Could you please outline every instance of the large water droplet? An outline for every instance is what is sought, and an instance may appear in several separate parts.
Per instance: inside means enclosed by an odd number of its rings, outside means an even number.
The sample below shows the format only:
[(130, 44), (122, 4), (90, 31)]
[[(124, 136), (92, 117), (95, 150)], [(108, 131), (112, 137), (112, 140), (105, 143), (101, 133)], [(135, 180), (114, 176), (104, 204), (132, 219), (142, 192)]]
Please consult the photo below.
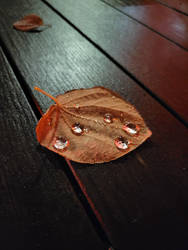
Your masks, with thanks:
[(108, 113), (104, 115), (104, 121), (109, 124), (110, 123), (114, 122), (113, 121), (113, 116), (110, 114)]
[(72, 125), (72, 131), (75, 135), (79, 135), (83, 134), (84, 130), (83, 126), (78, 123), (76, 123)]
[(128, 149), (129, 141), (125, 138), (121, 136), (117, 138), (116, 138), (114, 142), (117, 148), (121, 150), (127, 150)]
[(123, 125), (123, 130), (129, 134), (131, 135), (135, 135), (138, 134), (138, 133), (140, 129), (138, 126), (132, 123), (128, 123), (128, 124)]
[(57, 137), (55, 140), (54, 144), (53, 145), (54, 148), (59, 150), (63, 150), (67, 148), (69, 144), (69, 141), (61, 137)]

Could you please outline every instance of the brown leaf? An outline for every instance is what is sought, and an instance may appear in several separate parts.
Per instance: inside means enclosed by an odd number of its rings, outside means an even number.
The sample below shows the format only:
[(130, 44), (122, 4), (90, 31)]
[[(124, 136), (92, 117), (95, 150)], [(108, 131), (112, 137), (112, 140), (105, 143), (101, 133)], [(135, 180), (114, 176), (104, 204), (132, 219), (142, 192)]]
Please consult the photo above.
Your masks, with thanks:
[(14, 23), (13, 26), (15, 29), (23, 31), (28, 31), (33, 30), (39, 27), (44, 25), (43, 20), (38, 16), (34, 14), (29, 14), (31, 15), (28, 15), (24, 17), (20, 20)]
[(73, 90), (60, 95), (55, 98), (51, 96), (39, 88), (35, 87), (35, 89), (48, 96), (56, 102), (56, 104), (52, 105), (39, 121), (36, 130), (37, 138), (40, 144), (57, 153), (73, 161), (84, 163), (97, 163), (108, 162), (116, 159), (124, 155), (133, 150), (145, 141), (152, 133), (147, 127), (143, 119), (134, 107), (123, 99), (118, 95), (110, 90), (102, 87), (96, 87), (88, 89), (83, 89)]

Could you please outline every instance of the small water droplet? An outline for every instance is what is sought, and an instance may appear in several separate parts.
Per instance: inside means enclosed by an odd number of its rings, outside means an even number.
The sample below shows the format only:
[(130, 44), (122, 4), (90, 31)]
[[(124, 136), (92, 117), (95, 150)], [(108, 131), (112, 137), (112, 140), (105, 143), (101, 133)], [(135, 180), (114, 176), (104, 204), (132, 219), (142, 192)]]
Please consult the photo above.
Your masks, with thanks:
[(52, 126), (52, 120), (53, 119), (49, 118), (47, 120), (48, 125), (51, 126)]
[(128, 123), (128, 124), (123, 125), (123, 130), (129, 134), (131, 135), (135, 135), (138, 134), (139, 130), (140, 130), (138, 126), (132, 123)]
[(107, 123), (112, 123), (113, 121), (113, 116), (110, 114), (108, 113), (104, 115), (104, 121)]
[(75, 135), (79, 135), (83, 134), (84, 130), (83, 126), (78, 123), (76, 123), (72, 125), (72, 131)]
[(79, 108), (79, 104), (75, 104), (75, 108), (78, 109)]
[(128, 149), (128, 145), (130, 144), (128, 140), (125, 138), (121, 136), (119, 137), (117, 137), (114, 142), (117, 148), (121, 150), (127, 150)]
[(88, 128), (84, 128), (84, 132), (87, 133), (89, 132), (89, 129)]
[(63, 150), (67, 148), (69, 144), (69, 141), (61, 137), (57, 137), (55, 140), (54, 144), (53, 145), (54, 148), (59, 150)]
[(115, 97), (116, 96), (112, 96), (113, 100)]

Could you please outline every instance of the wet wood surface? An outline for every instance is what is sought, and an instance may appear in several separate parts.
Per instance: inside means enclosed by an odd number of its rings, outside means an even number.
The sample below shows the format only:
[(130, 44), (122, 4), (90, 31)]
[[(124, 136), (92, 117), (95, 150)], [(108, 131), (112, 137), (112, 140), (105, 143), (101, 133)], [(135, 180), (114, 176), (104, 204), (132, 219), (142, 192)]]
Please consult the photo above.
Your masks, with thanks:
[(188, 50), (188, 35), (187, 31), (188, 27), (188, 16), (178, 13), (174, 10), (165, 6), (158, 2), (151, 0), (131, 0), (133, 1), (127, 0), (102, 0), (106, 3), (121, 11), (121, 12), (139, 22), (147, 27), (153, 31), (158, 33), (165, 38), (178, 45)]
[(183, 13), (184, 14), (188, 15), (188, 4), (187, 0), (156, 0), (161, 3), (162, 3), (167, 6), (177, 11), (179, 11)]
[[(84, 0), (80, 1), (66, 0), (62, 1), (58, 0), (47, 0), (47, 2), (65, 18), (67, 19), (98, 46), (121, 66), (127, 72), (137, 79), (141, 85), (146, 88), (169, 107), (175, 111), (183, 120), (187, 122), (188, 112), (188, 91), (186, 87), (188, 79), (187, 67), (188, 63), (188, 56), (187, 51), (185, 51), (149, 29), (120, 12), (98, 0)], [(182, 90), (184, 91), (184, 95), (182, 95)]]
[[(188, 185), (188, 177), (187, 173), (188, 159), (187, 153), (188, 143), (186, 139), (188, 134), (184, 123), (177, 119), (175, 113), (186, 116), (182, 111), (184, 107), (180, 107), (180, 101), (186, 105), (185, 91), (178, 88), (186, 79), (186, 73), (181, 76), (181, 82), (176, 83), (171, 90), (171, 80), (166, 82), (166, 94), (162, 89), (158, 92), (153, 89), (152, 95), (144, 77), (140, 85), (128, 71), (125, 72), (123, 63), (119, 66), (112, 58), (113, 49), (104, 51), (94, 44), (94, 40), (88, 29), (84, 29), (84, 34), (79, 31), (83, 16), (87, 21), (85, 28), (89, 24), (99, 29), (95, 31), (97, 39), (102, 33), (96, 23), (104, 16), (107, 24), (116, 18), (119, 20), (119, 12), (112, 7), (108, 6), (100, 1), (93, 1), (94, 6), (88, 1), (88, 9), (83, 9), (84, 4), (78, 9), (75, 5), (68, 5), (68, 1), (64, 1), (64, 9), (54, 5), (58, 11), (66, 13), (66, 18), (59, 15), (45, 3), (35, 0), (17, 0), (13, 2), (9, 0), (2, 0), (0, 4), (1, 8), (0, 25), (0, 36), (3, 49), (15, 72), (19, 77), (18, 87), (14, 90), (17, 94), (25, 92), (25, 96), (32, 105), (32, 109), (36, 113), (39, 105), (44, 113), (52, 102), (46, 97), (34, 91), (33, 87), (36, 85), (55, 96), (71, 89), (84, 88), (100, 85), (114, 90), (138, 109), (153, 133), (152, 137), (145, 143), (133, 152), (128, 155), (110, 163), (89, 165), (70, 162), (67, 166), (63, 158), (38, 146), (36, 139), (32, 136), (31, 150), (27, 150), (31, 164), (27, 171), (19, 181), (28, 182), (31, 170), (43, 166), (41, 181), (42, 190), (36, 191), (30, 188), (30, 202), (36, 205), (36, 211), (40, 211), (37, 219), (41, 217), (40, 207), (33, 196), (33, 192), (43, 193), (45, 216), (42, 217), (41, 222), (44, 228), (39, 226), (41, 230), (38, 238), (34, 235), (35, 243), (40, 244), (30, 249), (49, 249), (44, 247), (51, 244), (58, 238), (57, 244), (63, 248), (70, 240), (70, 245), (67, 249), (75, 249), (75, 244), (82, 245), (84, 249), (107, 249), (106, 242), (99, 232), (103, 230), (103, 234), (114, 249), (147, 249), (176, 250), (187, 249), (188, 243), (187, 227), (188, 219), (187, 213), (188, 203), (187, 195)], [(25, 33), (17, 31), (12, 28), (12, 23), (21, 17), (30, 13), (36, 13), (43, 18), (45, 23), (51, 24), (52, 27), (42, 32), (35, 32)], [(67, 176), (73, 174), (99, 224), (94, 227), (86, 207), (81, 207)], [(165, 48), (170, 48), (163, 60), (168, 57), (168, 52), (172, 53), (171, 58), (184, 58), (186, 51), (149, 30), (152, 35), (147, 38), (155, 43), (160, 41), (158, 49), (164, 43), (169, 44)], [(170, 110), (155, 97), (164, 95), (164, 102), (168, 104), (170, 96), (177, 101)], [(184, 73), (187, 57), (173, 72), (173, 76), (179, 79), (180, 70)], [(20, 191), (21, 187), (11, 195), (16, 199), (21, 199), (22, 192), (27, 192), (21, 201), (29, 199), (27, 191)], [(152, 59), (152, 53), (155, 49), (149, 51), (146, 42), (144, 55)], [(157, 76), (161, 66), (151, 68), (153, 72), (150, 78), (155, 80), (152, 76)], [(32, 129), (36, 123), (36, 117), (30, 126), (24, 125), (31, 133), (35, 133)], [(110, 48), (106, 34), (103, 34), (103, 41), (106, 48)], [(104, 7), (98, 15), (101, 18), (94, 17), (95, 12), (99, 11), (98, 6), (102, 3)], [(124, 55), (124, 62), (132, 57), (136, 63), (134, 56), (128, 53)], [(115, 25), (113, 30), (109, 31), (109, 38), (117, 34)], [(136, 48), (130, 41), (125, 45), (131, 50)], [(25, 108), (22, 117), (31, 113), (31, 109)], [(22, 161), (18, 159), (15, 163), (15, 169), (22, 165)], [(35, 217), (35, 212), (27, 207), (25, 211)], [(121, 27), (123, 30), (124, 15), (120, 13), (122, 20)], [(16, 181), (13, 177), (9, 183), (14, 186)], [(18, 134), (25, 139), (25, 135), (18, 130)], [(44, 167), (40, 161), (50, 162)], [(56, 205), (56, 209), (51, 206), (52, 199)], [(25, 205), (19, 203), (20, 209), (25, 209)], [(28, 217), (23, 217), (23, 223), (27, 223)], [(168, 66), (173, 65), (175, 61), (170, 60)], [(61, 220), (56, 219), (56, 213), (61, 216)], [(146, 26), (140, 33), (146, 34)], [(117, 42), (117, 46), (121, 44), (121, 37)], [(6, 190), (7, 200), (11, 198)], [(111, 19), (105, 15), (112, 13)], [(132, 33), (127, 32), (127, 40)], [(11, 111), (15, 105), (9, 105)], [(14, 215), (15, 220), (18, 221), (18, 216)], [(5, 91), (5, 88), (1, 87), (1, 92)], [(49, 213), (53, 218), (46, 217)], [(11, 4), (11, 10), (6, 7)], [(74, 16), (71, 11), (74, 6)], [(6, 94), (12, 88), (8, 87)], [(84, 238), (90, 234), (90, 239)], [(133, 28), (137, 27), (133, 21)], [(6, 77), (2, 73), (2, 80)], [(34, 158), (39, 159), (36, 164)], [(44, 191), (48, 184), (48, 191)], [(66, 231), (66, 238), (62, 238)], [(47, 235), (44, 241), (43, 234)], [(15, 103), (20, 102), (15, 98)], [(91, 19), (86, 18), (90, 14)], [(61, 214), (64, 208), (66, 212)], [(137, 71), (142, 70), (141, 66)], [(23, 139), (23, 144), (27, 143)], [(7, 163), (7, 167), (12, 165)], [(64, 172), (64, 168), (69, 170)], [(31, 239), (26, 239), (27, 243)], [(86, 245), (82, 244), (86, 240)]]

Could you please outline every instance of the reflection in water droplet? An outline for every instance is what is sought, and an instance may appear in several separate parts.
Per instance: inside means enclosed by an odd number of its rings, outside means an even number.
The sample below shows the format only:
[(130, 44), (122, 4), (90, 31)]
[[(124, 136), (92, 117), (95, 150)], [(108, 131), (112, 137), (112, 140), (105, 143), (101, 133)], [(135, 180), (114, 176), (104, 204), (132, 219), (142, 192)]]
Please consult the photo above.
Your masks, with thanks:
[(112, 123), (113, 121), (113, 116), (110, 114), (108, 113), (104, 115), (104, 121), (107, 123)]
[(59, 150), (63, 150), (67, 148), (69, 145), (69, 141), (61, 137), (57, 137), (55, 140), (54, 144), (53, 145), (54, 148)]
[(129, 141), (125, 138), (121, 136), (117, 138), (116, 138), (114, 142), (117, 148), (121, 150), (127, 150), (128, 149)]
[(140, 130), (138, 126), (132, 123), (128, 123), (128, 124), (123, 125), (123, 130), (129, 134), (131, 135), (135, 135), (138, 134), (139, 130)]
[(72, 125), (72, 131), (75, 135), (79, 135), (83, 134), (84, 131), (83, 126), (82, 126), (78, 123), (76, 123)]

